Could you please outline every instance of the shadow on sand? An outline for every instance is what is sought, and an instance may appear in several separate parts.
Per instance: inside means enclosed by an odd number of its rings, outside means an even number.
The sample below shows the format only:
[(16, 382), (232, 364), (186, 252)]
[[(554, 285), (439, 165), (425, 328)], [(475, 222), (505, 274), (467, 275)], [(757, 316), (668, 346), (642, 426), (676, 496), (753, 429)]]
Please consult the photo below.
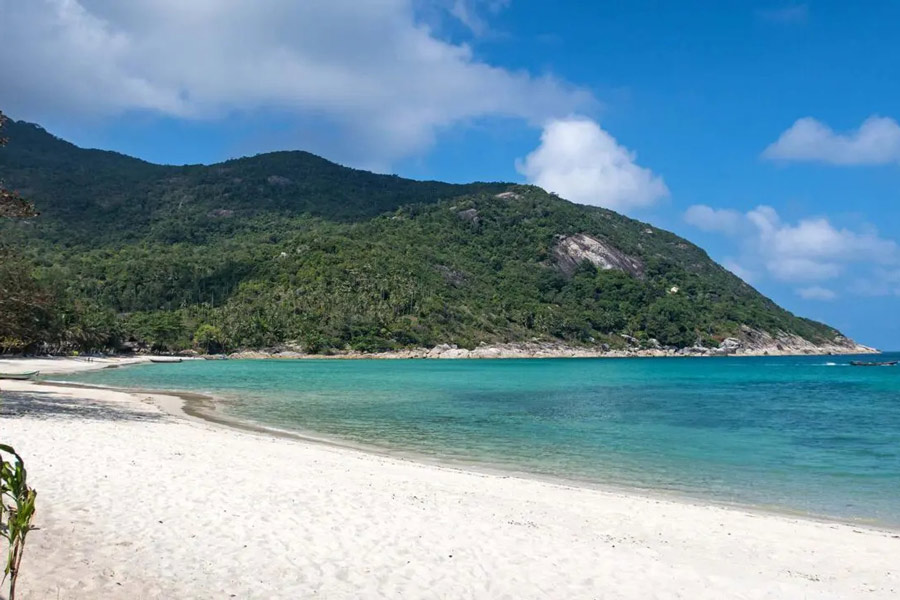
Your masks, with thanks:
[(164, 419), (165, 415), (155, 411), (143, 411), (110, 403), (99, 402), (88, 398), (62, 396), (36, 392), (1, 392), (0, 397), (0, 418), (35, 418), (42, 419), (65, 418), (76, 418), (103, 421), (159, 421)]

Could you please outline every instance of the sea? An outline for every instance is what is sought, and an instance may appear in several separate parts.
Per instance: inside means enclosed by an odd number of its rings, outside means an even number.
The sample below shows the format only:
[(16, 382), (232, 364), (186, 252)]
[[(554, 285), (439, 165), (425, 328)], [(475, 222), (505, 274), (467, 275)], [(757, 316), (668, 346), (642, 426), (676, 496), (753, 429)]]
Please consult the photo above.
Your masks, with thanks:
[(371, 450), (461, 466), (545, 478), (582, 485), (639, 491), (792, 514), (900, 528), (900, 367), (852, 367), (849, 360), (900, 360), (900, 352), (873, 357), (775, 357), (487, 360), (201, 360), (170, 364), (148, 364), (69, 376), (66, 380), (102, 386), (199, 392), (216, 398), (216, 413), (233, 420)]

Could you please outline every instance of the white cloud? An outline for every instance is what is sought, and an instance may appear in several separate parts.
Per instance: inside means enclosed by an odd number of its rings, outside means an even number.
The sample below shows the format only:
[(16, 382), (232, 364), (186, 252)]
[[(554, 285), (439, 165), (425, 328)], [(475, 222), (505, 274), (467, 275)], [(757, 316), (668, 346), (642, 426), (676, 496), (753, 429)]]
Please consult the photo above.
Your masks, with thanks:
[(605, 207), (621, 211), (648, 206), (669, 194), (668, 190), (661, 177), (635, 163), (635, 154), (621, 145), (595, 122), (582, 117), (549, 120), (544, 126), (540, 145), (523, 160), (517, 162), (516, 168), (530, 182), (576, 203)]
[[(758, 270), (777, 280), (794, 284), (807, 283), (811, 285), (800, 288), (814, 295), (810, 290), (821, 286), (812, 284), (836, 279), (851, 273), (861, 276), (864, 272), (869, 281), (868, 289), (881, 289), (890, 283), (888, 276), (900, 262), (900, 246), (893, 240), (882, 238), (873, 230), (855, 231), (834, 226), (828, 219), (822, 217), (806, 218), (792, 224), (783, 221), (774, 208), (767, 206), (760, 206), (743, 214), (729, 210), (719, 210), (700, 205), (692, 207), (685, 213), (685, 220), (701, 229), (729, 234), (742, 251), (740, 262), (730, 258), (726, 268), (744, 278)], [(817, 299), (824, 299), (820, 292)]]
[(838, 165), (878, 165), (900, 162), (900, 125), (892, 118), (873, 116), (863, 122), (858, 129), (845, 134), (837, 133), (828, 126), (813, 118), (809, 117), (799, 119), (762, 153), (764, 158), (778, 160), (823, 162)]
[(726, 209), (717, 209), (704, 205), (693, 205), (687, 209), (684, 215), (684, 220), (688, 223), (704, 231), (728, 233), (736, 232), (740, 227), (743, 219), (743, 215), (737, 211)]
[(28, 0), (0, 0), (4, 50), (0, 55), (4, 83), (0, 88), (0, 105), (13, 117), (37, 120), (89, 115), (104, 117), (141, 109), (183, 119), (221, 119), (236, 111), (271, 110), (329, 124), (328, 132), (340, 138), (342, 152), (352, 160), (385, 163), (426, 150), (442, 128), (484, 118), (518, 118), (537, 125), (553, 117), (591, 108), (597, 102), (590, 94), (551, 77), (495, 67), (477, 58), (469, 45), (446, 42), (416, 19), (414, 0), (381, 0), (377, 2), (268, 0), (263, 8), (253, 0)]
[(801, 288), (796, 290), (797, 294), (803, 298), (808, 300), (827, 301), (833, 300), (837, 298), (837, 294), (830, 289), (819, 286), (810, 286), (812, 287)]
[(840, 274), (846, 264), (860, 262), (882, 263), (895, 261), (900, 251), (896, 242), (882, 238), (873, 232), (855, 232), (844, 228), (838, 229), (823, 217), (804, 219), (794, 225), (783, 223), (775, 210), (766, 206), (761, 206), (745, 215), (756, 228), (757, 242), (761, 252), (769, 262), (769, 270), (778, 278), (789, 281), (798, 279), (821, 280), (832, 278)]
[(782, 256), (770, 251), (765, 251), (766, 259), (765, 266), (771, 275), (780, 280), (788, 282), (805, 281), (819, 281), (832, 279), (840, 275), (843, 270), (843, 265), (832, 262), (827, 262), (804, 257)]
[(481, 15), (482, 8), (492, 14), (495, 14), (508, 7), (510, 0), (452, 0), (449, 9), (450, 14), (452, 15), (475, 34), (480, 36), (488, 32), (488, 26), (485, 20)]
[(745, 267), (735, 260), (730, 258), (728, 258), (722, 261), (722, 266), (745, 282), (752, 283), (757, 277), (753, 271)]

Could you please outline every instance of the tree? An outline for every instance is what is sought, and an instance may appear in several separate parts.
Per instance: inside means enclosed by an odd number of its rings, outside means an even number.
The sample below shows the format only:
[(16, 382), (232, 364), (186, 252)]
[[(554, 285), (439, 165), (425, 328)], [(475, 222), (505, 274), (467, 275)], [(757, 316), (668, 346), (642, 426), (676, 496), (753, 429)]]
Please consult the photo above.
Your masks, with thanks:
[(698, 317), (689, 301), (682, 296), (673, 294), (658, 298), (647, 310), (645, 330), (648, 336), (656, 339), (664, 345), (670, 345), (680, 347), (690, 346), (697, 338), (697, 327), (696, 322)]
[[(0, 180), (0, 217), (27, 218), (33, 217), (38, 215), (31, 203), (20, 197), (16, 192), (5, 189), (2, 180)], [(8, 119), (0, 110), (0, 147), (6, 146), (8, 140), (2, 134), (2, 130)]]
[(222, 353), (225, 348), (224, 336), (222, 332), (218, 327), (208, 324), (203, 324), (198, 327), (194, 336), (194, 344), (208, 354), (215, 354)]
[[(26, 470), (22, 459), (11, 446), (0, 443), (0, 533), (8, 542), (8, 554), (4, 572), (4, 580), (9, 579), (9, 600), (14, 600), (16, 591), (16, 583), (23, 554), (26, 535), (32, 528), (31, 523), (35, 510), (36, 492), (27, 485)], [(29, 217), (37, 215), (32, 205), (13, 192), (7, 191), (0, 181), (0, 217)], [(0, 291), (0, 314), (4, 314), (5, 309), (4, 302), (8, 301), (15, 305), (23, 304), (30, 309), (30, 302), (20, 293), (6, 291), (11, 286), (17, 286), (19, 277), (14, 276), (7, 281), (0, 281), (4, 284)], [(7, 119), (0, 111), (0, 131)], [(0, 136), (0, 146), (4, 146), (7, 140)], [(12, 455), (12, 460), (6, 460), (2, 453)]]
[[(37, 288), (30, 276), (29, 270), (14, 252), (0, 245), (0, 350), (9, 349), (22, 349), (29, 344), (46, 307), (46, 299)], [(0, 179), (0, 218), (29, 218), (37, 215), (32, 204), (14, 192), (6, 189)], [(8, 119), (0, 110), (0, 147), (6, 146), (8, 140), (2, 134), (2, 130)]]
[(23, 352), (30, 346), (43, 340), (50, 317), (50, 298), (34, 279), (31, 274), (31, 265), (11, 249), (0, 246), (0, 352), (16, 351)]

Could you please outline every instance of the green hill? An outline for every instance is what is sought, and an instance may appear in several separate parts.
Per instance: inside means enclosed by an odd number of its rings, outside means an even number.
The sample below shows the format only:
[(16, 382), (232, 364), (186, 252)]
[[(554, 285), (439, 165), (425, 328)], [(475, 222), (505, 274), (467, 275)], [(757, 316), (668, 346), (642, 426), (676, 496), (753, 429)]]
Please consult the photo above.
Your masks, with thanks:
[(23, 315), (23, 322), (0, 333), (10, 349), (43, 343), (62, 348), (107, 348), (129, 340), (177, 350), (197, 343), (208, 348), (264, 348), (292, 342), (314, 352), (349, 349), (375, 351), (449, 343), (471, 348), (482, 342), (560, 341), (573, 345), (622, 347), (625, 334), (643, 342), (681, 347), (745, 336), (749, 330), (793, 334), (817, 344), (832, 342), (839, 333), (827, 326), (791, 315), (711, 260), (703, 250), (675, 235), (604, 209), (575, 205), (535, 187), (500, 183), (459, 185), (415, 181), (346, 168), (304, 152), (278, 152), (206, 166), (158, 166), (115, 153), (78, 148), (29, 123), (11, 122), (4, 132), (11, 142), (0, 151), (0, 179), (33, 200), (42, 214), (39, 219), (5, 222), (0, 231), (7, 248), (6, 271), (30, 272), (29, 282), (44, 301), (42, 312)]

